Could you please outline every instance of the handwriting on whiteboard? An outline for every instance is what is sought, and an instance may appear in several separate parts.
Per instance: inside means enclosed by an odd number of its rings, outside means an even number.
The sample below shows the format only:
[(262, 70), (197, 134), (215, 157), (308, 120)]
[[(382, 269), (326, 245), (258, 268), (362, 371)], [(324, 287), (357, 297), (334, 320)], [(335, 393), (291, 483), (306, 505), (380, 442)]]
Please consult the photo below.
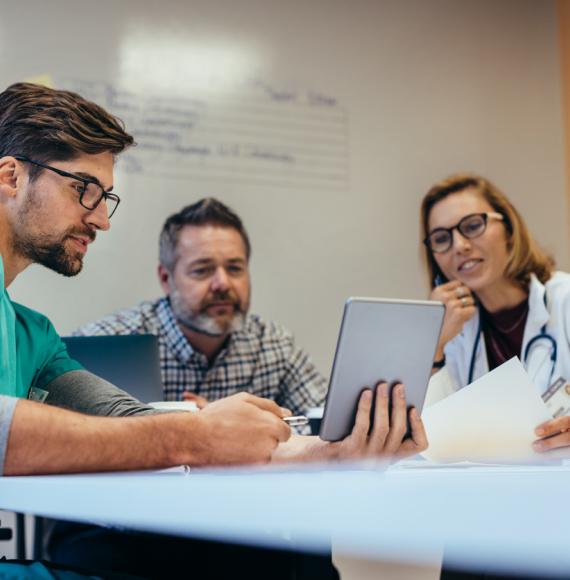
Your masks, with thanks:
[(63, 85), (100, 104), (122, 119), (138, 145), (121, 156), (120, 166), (124, 171), (175, 179), (200, 179), (265, 186), (308, 189), (348, 190), (348, 120), (346, 112), (333, 96), (311, 90), (302, 91), (278, 88), (260, 80), (249, 82), (229, 93), (214, 88), (198, 90), (186, 98), (150, 95), (141, 94), (104, 82), (77, 80), (66, 80)]

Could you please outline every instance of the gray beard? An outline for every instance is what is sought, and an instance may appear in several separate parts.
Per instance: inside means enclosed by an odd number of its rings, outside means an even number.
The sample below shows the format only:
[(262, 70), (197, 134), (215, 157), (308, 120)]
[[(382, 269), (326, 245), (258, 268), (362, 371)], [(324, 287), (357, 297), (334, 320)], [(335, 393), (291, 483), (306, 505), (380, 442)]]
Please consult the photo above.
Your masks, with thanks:
[(240, 330), (244, 327), (245, 321), (245, 315), (241, 312), (237, 312), (234, 316), (229, 324), (223, 325), (210, 317), (204, 314), (193, 315), (189, 317), (187, 315), (183, 318), (175, 315), (178, 322), (183, 326), (189, 330), (212, 337), (220, 337)]
[(225, 323), (221, 323), (204, 313), (195, 313), (186, 308), (180, 299), (179, 292), (175, 290), (169, 295), (170, 303), (174, 316), (178, 323), (189, 330), (212, 337), (220, 337), (240, 330), (245, 326), (246, 312), (236, 311), (231, 321)]

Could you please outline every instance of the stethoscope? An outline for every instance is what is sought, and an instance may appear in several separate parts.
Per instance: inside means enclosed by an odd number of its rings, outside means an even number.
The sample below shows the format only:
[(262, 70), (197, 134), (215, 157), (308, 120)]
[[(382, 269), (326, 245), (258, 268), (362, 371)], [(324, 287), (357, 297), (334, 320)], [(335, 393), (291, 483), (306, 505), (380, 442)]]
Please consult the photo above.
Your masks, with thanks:
[[(546, 324), (542, 326), (539, 334), (533, 337), (528, 343), (523, 354), (523, 364), (527, 364), (532, 347), (542, 340), (546, 340), (551, 345), (551, 352), (550, 359), (552, 364), (547, 387), (551, 384), (557, 360), (557, 343), (553, 336), (546, 332)], [(482, 319), (480, 311), (479, 313), (479, 321), (476, 339), (472, 353), (467, 384), (471, 384), (473, 381), (476, 355), (480, 342), (482, 331)], [(546, 292), (544, 298), (544, 303), (548, 311)]]

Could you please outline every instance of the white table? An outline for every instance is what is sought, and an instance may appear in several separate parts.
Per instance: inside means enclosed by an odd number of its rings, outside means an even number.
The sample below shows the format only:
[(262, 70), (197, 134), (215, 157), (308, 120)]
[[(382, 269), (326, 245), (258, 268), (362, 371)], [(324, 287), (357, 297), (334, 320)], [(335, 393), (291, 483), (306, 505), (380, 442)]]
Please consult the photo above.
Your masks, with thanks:
[(316, 469), (258, 470), (223, 469), (208, 472), (176, 473), (151, 473), (0, 478), (0, 508), (9, 510), (78, 521), (87, 521), (139, 530), (279, 547), (290, 547), (289, 539), (311, 551), (326, 549), (332, 540), (336, 549), (357, 557), (419, 563), (430, 561), (444, 544), (448, 562), (478, 569), (485, 567), (513, 572), (570, 573), (570, 468), (557, 466), (441, 468), (397, 468), (386, 471), (359, 466), (360, 470), (351, 469), (321, 470)]

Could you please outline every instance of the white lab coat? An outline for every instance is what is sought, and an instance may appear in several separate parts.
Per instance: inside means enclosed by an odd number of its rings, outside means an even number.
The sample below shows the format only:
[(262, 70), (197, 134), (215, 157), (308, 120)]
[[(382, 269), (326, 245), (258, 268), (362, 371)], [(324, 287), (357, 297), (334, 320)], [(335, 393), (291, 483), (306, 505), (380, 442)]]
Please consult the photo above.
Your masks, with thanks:
[[(522, 360), (527, 345), (532, 338), (540, 334), (542, 326), (546, 323), (546, 330), (557, 342), (557, 359), (551, 381), (561, 377), (570, 382), (570, 273), (556, 272), (543, 286), (533, 274), (530, 281), (529, 300), (529, 311), (524, 331), (522, 348), (520, 358), (541, 395), (547, 390), (552, 366), (551, 356), (553, 348), (548, 340), (540, 340), (534, 343), (526, 360)], [(479, 323), (479, 313), (465, 324), (461, 333), (449, 342), (445, 348), (446, 366), (431, 377), (424, 407), (435, 403), (467, 385), (470, 364)], [(484, 338), (482, 334), (476, 354), (473, 381), (489, 371)], [(545, 291), (547, 296), (547, 304), (545, 307), (544, 298)]]

